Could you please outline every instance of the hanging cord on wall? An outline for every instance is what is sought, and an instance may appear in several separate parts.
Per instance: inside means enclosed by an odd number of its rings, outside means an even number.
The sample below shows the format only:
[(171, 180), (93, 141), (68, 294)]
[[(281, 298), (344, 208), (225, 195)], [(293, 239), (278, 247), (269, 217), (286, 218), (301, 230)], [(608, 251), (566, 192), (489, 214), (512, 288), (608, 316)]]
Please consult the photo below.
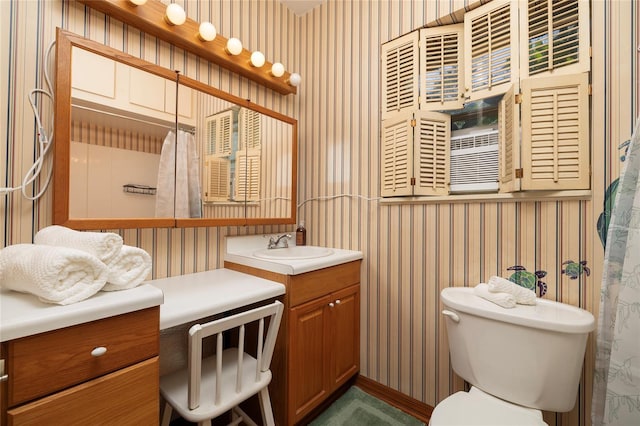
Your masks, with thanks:
[(52, 113), (51, 126), (51, 131), (47, 134), (36, 105), (36, 98), (38, 94), (50, 100), (53, 108), (54, 100), (52, 85), (49, 76), (47, 67), (49, 63), (49, 58), (55, 42), (54, 40), (47, 48), (45, 53), (44, 68), (44, 76), (46, 85), (46, 89), (37, 88), (30, 91), (28, 97), (29, 102), (34, 113), (37, 126), (37, 133), (36, 156), (34, 163), (25, 175), (21, 186), (13, 187), (0, 188), (0, 194), (5, 195), (21, 189), (24, 197), (30, 200), (36, 200), (40, 198), (46, 190), (51, 180), (53, 168), (53, 165), (49, 169), (46, 180), (40, 191), (34, 196), (27, 193), (27, 188), (38, 179), (42, 171), (45, 160), (53, 145), (54, 120)]
[(326, 196), (322, 196), (310, 198), (298, 204), (298, 209), (308, 202), (318, 200), (329, 200), (344, 197), (353, 198), (357, 198), (362, 199), (368, 201), (375, 201), (380, 200), (380, 197), (375, 197), (371, 198), (360, 195), (354, 194), (336, 194), (338, 195)]

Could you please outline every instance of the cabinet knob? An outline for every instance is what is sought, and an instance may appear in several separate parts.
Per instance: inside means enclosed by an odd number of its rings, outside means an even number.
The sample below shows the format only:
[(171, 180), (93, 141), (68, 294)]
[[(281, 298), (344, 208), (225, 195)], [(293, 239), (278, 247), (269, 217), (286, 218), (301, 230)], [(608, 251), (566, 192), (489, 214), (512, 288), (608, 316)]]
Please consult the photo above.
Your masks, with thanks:
[(334, 303), (332, 302), (331, 302), (327, 305), (330, 305), (328, 306), (333, 308), (334, 307)]
[(91, 355), (94, 357), (99, 357), (103, 355), (107, 352), (107, 348), (105, 347), (96, 347), (91, 351)]
[(340, 298), (339, 300), (338, 298), (335, 302), (336, 305), (340, 304), (341, 302)]
[(0, 359), (0, 382), (2, 382), (8, 380), (8, 376), (9, 375), (5, 374), (4, 368), (4, 364), (5, 360), (4, 359)]

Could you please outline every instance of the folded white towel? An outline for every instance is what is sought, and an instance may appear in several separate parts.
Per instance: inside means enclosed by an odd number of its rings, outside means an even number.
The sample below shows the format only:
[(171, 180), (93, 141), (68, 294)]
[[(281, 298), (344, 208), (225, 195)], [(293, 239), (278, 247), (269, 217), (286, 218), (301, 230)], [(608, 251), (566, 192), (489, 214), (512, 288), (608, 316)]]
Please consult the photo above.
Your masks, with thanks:
[(55, 225), (42, 228), (34, 237), (34, 242), (37, 244), (75, 248), (91, 254), (106, 263), (115, 257), (119, 252), (122, 247), (123, 243), (122, 237), (114, 233), (91, 232), (77, 231), (62, 226)]
[(18, 244), (6, 247), (0, 251), (0, 287), (24, 293), (30, 293), (37, 296), (44, 302), (65, 305), (81, 301), (92, 296), (105, 285), (108, 273), (106, 265), (94, 256), (83, 251), (71, 248), (29, 244)]
[(537, 297), (534, 291), (528, 289), (499, 276), (491, 276), (488, 282), (488, 287), (490, 292), (496, 292), (509, 293), (515, 297), (516, 303), (528, 305), (535, 305)]
[(144, 281), (151, 271), (152, 265), (151, 257), (145, 250), (127, 245), (123, 245), (119, 253), (110, 261), (106, 263), (109, 271), (106, 285), (101, 289), (105, 291), (112, 291), (129, 289), (135, 287)]
[(480, 283), (474, 287), (474, 293), (475, 295), (494, 303), (504, 308), (514, 308), (516, 305), (516, 301), (514, 296), (508, 293), (500, 293), (490, 292), (486, 283)]

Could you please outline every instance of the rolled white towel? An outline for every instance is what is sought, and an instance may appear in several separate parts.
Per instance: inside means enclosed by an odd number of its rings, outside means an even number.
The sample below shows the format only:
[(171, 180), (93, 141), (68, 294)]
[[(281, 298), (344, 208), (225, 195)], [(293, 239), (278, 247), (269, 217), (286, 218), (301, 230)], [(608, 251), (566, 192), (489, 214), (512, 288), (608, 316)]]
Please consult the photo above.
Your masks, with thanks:
[(504, 308), (514, 308), (516, 305), (515, 297), (508, 293), (498, 293), (490, 292), (486, 283), (480, 283), (474, 287), (474, 293), (475, 295), (494, 303)]
[(506, 279), (498, 276), (491, 276), (488, 282), (488, 287), (490, 292), (494, 292), (509, 293), (515, 297), (516, 303), (528, 305), (535, 305), (536, 303), (537, 297), (534, 291), (521, 286)]
[(77, 231), (62, 226), (54, 225), (43, 228), (34, 236), (34, 242), (37, 244), (75, 248), (91, 254), (106, 263), (115, 257), (119, 252), (123, 245), (122, 237), (114, 233), (91, 232)]
[(119, 253), (110, 261), (106, 263), (109, 272), (108, 273), (107, 283), (101, 290), (108, 291), (125, 290), (135, 287), (144, 281), (151, 271), (152, 263), (150, 255), (145, 250), (127, 245), (123, 245)]
[(36, 295), (44, 302), (65, 305), (81, 301), (94, 295), (105, 285), (108, 273), (107, 266), (97, 258), (83, 251), (71, 248), (29, 244), (19, 244), (8, 246), (0, 251), (0, 287), (20, 292)]

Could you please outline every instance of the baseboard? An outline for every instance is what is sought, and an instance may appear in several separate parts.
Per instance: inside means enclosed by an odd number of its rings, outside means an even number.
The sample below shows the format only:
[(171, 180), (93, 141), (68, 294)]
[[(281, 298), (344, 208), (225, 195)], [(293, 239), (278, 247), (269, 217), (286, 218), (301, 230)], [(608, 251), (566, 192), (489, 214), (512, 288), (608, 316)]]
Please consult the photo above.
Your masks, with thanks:
[(434, 408), (424, 403), (414, 399), (398, 391), (363, 376), (358, 375), (354, 384), (369, 394), (381, 400), (422, 421), (427, 425)]

